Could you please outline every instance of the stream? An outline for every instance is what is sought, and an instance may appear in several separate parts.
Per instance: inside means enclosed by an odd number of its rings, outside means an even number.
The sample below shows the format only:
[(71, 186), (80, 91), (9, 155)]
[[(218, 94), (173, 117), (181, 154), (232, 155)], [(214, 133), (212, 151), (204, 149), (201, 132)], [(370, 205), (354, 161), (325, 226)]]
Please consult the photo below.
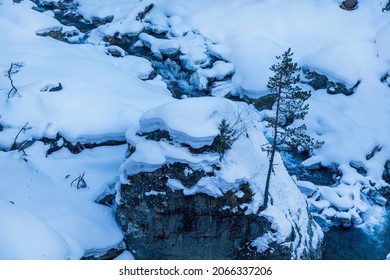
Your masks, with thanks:
[[(323, 259), (328, 260), (384, 260), (390, 252), (390, 209), (388, 208), (385, 212), (383, 217), (376, 222), (376, 224), (370, 225), (345, 228), (345, 227), (332, 226), (328, 228), (323, 228), (325, 239), (325, 250)], [(283, 151), (281, 154), (289, 174), (297, 176), (300, 180), (309, 181), (316, 185), (331, 186), (336, 183), (337, 171), (323, 167), (313, 170), (308, 170), (302, 167), (301, 162), (307, 158), (303, 155), (295, 152), (289, 152)], [(377, 216), (376, 212), (370, 214)]]
[(387, 208), (384, 224), (376, 226), (368, 232), (360, 228), (348, 228), (334, 227), (330, 228), (328, 232), (325, 232), (325, 245), (326, 243), (324, 259), (329, 260), (384, 260), (390, 252), (390, 224), (389, 220), (390, 214), (390, 210)]

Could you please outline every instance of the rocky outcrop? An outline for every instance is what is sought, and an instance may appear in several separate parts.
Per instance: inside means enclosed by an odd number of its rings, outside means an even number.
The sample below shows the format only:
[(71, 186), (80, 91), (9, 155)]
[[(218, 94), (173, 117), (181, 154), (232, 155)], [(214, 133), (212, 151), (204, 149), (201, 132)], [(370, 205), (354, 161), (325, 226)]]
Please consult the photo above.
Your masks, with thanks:
[[(205, 194), (199, 194), (187, 196), (181, 191), (172, 191), (167, 185), (168, 178), (185, 177), (184, 173), (188, 166), (178, 163), (166, 165), (155, 171), (148, 173), (143, 172), (129, 177), (131, 184), (121, 186), (121, 203), (117, 210), (118, 220), (125, 233), (128, 247), (132, 249), (135, 257), (139, 259), (272, 259), (288, 259), (292, 256), (287, 247), (277, 245), (272, 249), (263, 254), (258, 253), (251, 242), (271, 230), (271, 223), (266, 219), (253, 214), (248, 215), (239, 206), (251, 199), (251, 191), (244, 184), (238, 189), (248, 192), (242, 197), (238, 197), (236, 193), (230, 191), (221, 197), (215, 198)], [(188, 180), (182, 182), (189, 183), (198, 176), (189, 176)]]
[(352, 87), (348, 87), (345, 83), (338, 81), (332, 80), (325, 75), (317, 72), (307, 67), (301, 68), (305, 78), (302, 81), (302, 83), (305, 83), (311, 86), (315, 90), (324, 89), (330, 94), (338, 94), (340, 93), (348, 96), (353, 94), (361, 83), (361, 81), (357, 81)]
[[(319, 259), (322, 253), (322, 233), (318, 226), (311, 218), (305, 201), (282, 166), (279, 173), (283, 181), (275, 182), (271, 192), (272, 202), (267, 211), (257, 214), (257, 210), (262, 201), (263, 185), (262, 165), (268, 164), (266, 154), (256, 140), (262, 137), (251, 128), (247, 128), (221, 157), (216, 146), (220, 120), (235, 115), (239, 111), (246, 126), (244, 115), (249, 114), (247, 105), (239, 108), (227, 99), (211, 98), (197, 98), (177, 101), (146, 112), (141, 119), (139, 129), (128, 131), (129, 157), (122, 166), (121, 183), (118, 190), (116, 217), (125, 235), (127, 246), (137, 259)], [(207, 119), (211, 124), (203, 124), (202, 130), (198, 131), (197, 120)], [(193, 114), (191, 108), (203, 108), (197, 115)], [(252, 160), (254, 164), (258, 160), (258, 166), (248, 167)], [(248, 155), (242, 155), (244, 147), (248, 151)], [(197, 136), (186, 134), (192, 132), (197, 132)], [(234, 129), (240, 130), (241, 125), (236, 125)], [(170, 111), (171, 117), (164, 113)], [(291, 199), (285, 202), (282, 198)]]

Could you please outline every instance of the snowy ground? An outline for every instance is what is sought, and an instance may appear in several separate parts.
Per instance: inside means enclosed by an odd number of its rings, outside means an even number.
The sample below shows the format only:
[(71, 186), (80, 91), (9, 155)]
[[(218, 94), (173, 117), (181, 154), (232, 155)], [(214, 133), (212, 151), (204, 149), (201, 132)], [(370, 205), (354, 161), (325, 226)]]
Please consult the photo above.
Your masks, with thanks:
[[(114, 16), (113, 21), (94, 30), (85, 44), (69, 44), (35, 34), (51, 30), (61, 29), (70, 33), (70, 41), (79, 42), (83, 36), (78, 30), (64, 26), (54, 19), (52, 13), (40, 13), (31, 9), (35, 4), (26, 0), (18, 4), (10, 0), (0, 0), (0, 70), (7, 71), (12, 63), (23, 62), (23, 66), (12, 77), (18, 93), (11, 91), (10, 79), (0, 75), (0, 165), (3, 172), (0, 187), (0, 222), (5, 230), (0, 230), (0, 259), (77, 259), (86, 254), (98, 254), (107, 248), (118, 247), (123, 237), (113, 218), (112, 209), (94, 202), (99, 195), (118, 180), (120, 166), (125, 157), (126, 146), (101, 147), (83, 151), (75, 156), (64, 148), (46, 157), (49, 146), (39, 141), (20, 151), (9, 151), (13, 146), (44, 137), (54, 139), (59, 135), (73, 143), (101, 143), (108, 140), (124, 141), (127, 128), (138, 126), (142, 113), (174, 100), (159, 76), (153, 80), (143, 81), (153, 69), (147, 59), (131, 56), (119, 58), (107, 55), (107, 48), (99, 40), (116, 32), (133, 34), (141, 31), (146, 21), (141, 24), (136, 18), (139, 11), (154, 2), (154, 7), (146, 18), (156, 31), (170, 30), (171, 41), (155, 38), (145, 33), (138, 44), (149, 44), (157, 55), (168, 54), (179, 49), (185, 53), (182, 59), (188, 69), (193, 69), (197, 73), (200, 87), (204, 87), (210, 77), (220, 78), (232, 74), (233, 88), (254, 98), (266, 94), (266, 84), (270, 75), (269, 67), (275, 62), (275, 57), (291, 47), (298, 62), (349, 86), (362, 81), (352, 96), (327, 94), (325, 90), (313, 90), (306, 122), (310, 136), (326, 143), (303, 164), (307, 166), (322, 165), (336, 167), (342, 172), (339, 185), (331, 188), (297, 181), (302, 190), (317, 196), (310, 201), (312, 207), (321, 210), (322, 218), (336, 217), (370, 225), (380, 220), (384, 212), (373, 206), (361, 195), (387, 185), (382, 178), (384, 164), (390, 157), (390, 78), (380, 80), (390, 72), (390, 25), (389, 12), (381, 12), (387, 1), (359, 1), (359, 8), (351, 13), (340, 9), (338, 0), (299, 0), (295, 1), (269, 0), (212, 0), (185, 1), (181, 0), (138, 1), (106, 0), (77, 0), (79, 13), (89, 20)], [(223, 58), (225, 62), (215, 63), (211, 69), (202, 69), (206, 51)], [(77, 189), (72, 181), (83, 174), (88, 188)], [(46, 90), (61, 83), (61, 91), (51, 92)], [(356, 167), (363, 168), (367, 174), (359, 174)], [(44, 240), (51, 240), (51, 246), (46, 246)], [(31, 227), (35, 230), (25, 234)]]

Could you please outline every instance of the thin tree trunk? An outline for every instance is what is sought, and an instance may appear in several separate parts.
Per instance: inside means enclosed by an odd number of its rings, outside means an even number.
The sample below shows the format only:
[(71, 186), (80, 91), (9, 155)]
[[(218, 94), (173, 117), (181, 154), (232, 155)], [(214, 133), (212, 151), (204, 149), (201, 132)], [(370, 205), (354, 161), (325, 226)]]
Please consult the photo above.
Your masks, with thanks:
[[(276, 152), (277, 144), (278, 123), (280, 107), (282, 89), (280, 85), (278, 89), (277, 100), (277, 104), (275, 120), (274, 129), (273, 143), (272, 144), (271, 153), (267, 175), (265, 188), (264, 192), (264, 196), (263, 205), (259, 207), (258, 213), (259, 213), (267, 208), (269, 193), (269, 189), (271, 176), (273, 168), (274, 157)], [(282, 76), (281, 74), (280, 80), (280, 84), (281, 84)]]

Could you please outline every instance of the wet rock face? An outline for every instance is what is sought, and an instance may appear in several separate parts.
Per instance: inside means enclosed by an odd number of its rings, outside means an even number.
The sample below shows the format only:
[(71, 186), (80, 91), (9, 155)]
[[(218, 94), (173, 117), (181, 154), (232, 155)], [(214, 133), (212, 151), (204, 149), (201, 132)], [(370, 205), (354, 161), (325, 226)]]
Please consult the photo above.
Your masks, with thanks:
[[(245, 209), (238, 207), (251, 198), (251, 194), (247, 185), (243, 184), (240, 190), (245, 193), (242, 197), (238, 197), (232, 192), (228, 192), (224, 196), (216, 198), (200, 193), (190, 196), (184, 195), (182, 191), (172, 191), (166, 184), (169, 177), (182, 178), (184, 170), (189, 167), (184, 164), (176, 163), (171, 165), (165, 165), (156, 171), (148, 173), (140, 173), (129, 177), (131, 184), (121, 186), (121, 203), (118, 207), (116, 213), (118, 221), (125, 233), (127, 245), (137, 259), (291, 259), (291, 253), (290, 248), (275, 244), (273, 249), (261, 254), (252, 247), (251, 241), (271, 230), (269, 221), (262, 217), (255, 215), (245, 215)], [(186, 182), (190, 185), (204, 174), (193, 174)]]

